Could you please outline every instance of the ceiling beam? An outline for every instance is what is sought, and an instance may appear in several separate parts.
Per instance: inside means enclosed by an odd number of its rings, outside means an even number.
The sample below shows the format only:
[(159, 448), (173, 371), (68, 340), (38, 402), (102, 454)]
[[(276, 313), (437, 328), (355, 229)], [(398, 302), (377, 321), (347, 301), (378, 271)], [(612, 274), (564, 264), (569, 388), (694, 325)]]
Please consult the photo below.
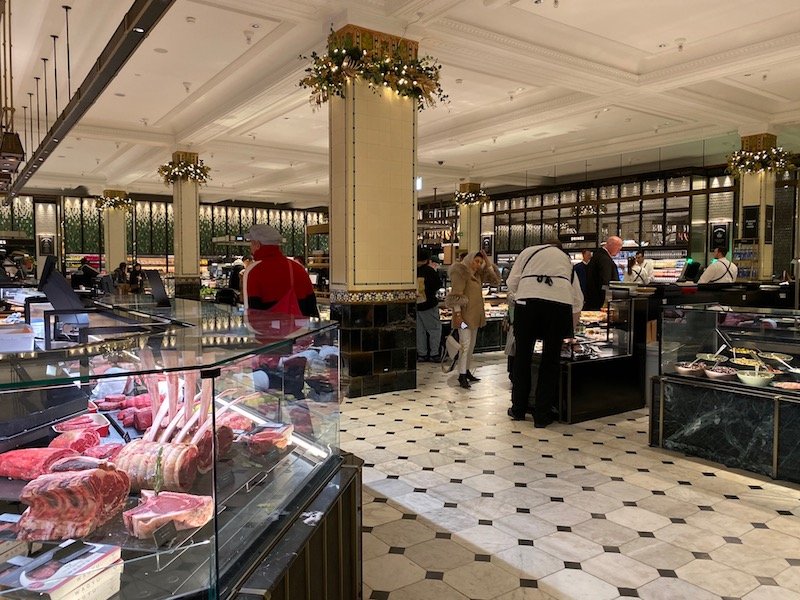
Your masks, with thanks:
[(147, 33), (152, 30), (173, 4), (175, 0), (134, 0), (133, 4), (120, 23), (84, 80), (20, 172), (10, 187), (6, 202), (18, 194), (35, 172), (92, 106), (146, 37)]

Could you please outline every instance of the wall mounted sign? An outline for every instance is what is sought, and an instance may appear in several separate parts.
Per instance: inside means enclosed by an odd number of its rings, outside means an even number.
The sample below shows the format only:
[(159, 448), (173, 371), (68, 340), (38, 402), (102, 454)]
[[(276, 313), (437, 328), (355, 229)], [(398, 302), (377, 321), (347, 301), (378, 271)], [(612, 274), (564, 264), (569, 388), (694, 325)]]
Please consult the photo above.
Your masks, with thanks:
[(742, 238), (746, 239), (759, 240), (759, 222), (760, 206), (747, 206), (743, 208)]
[(768, 244), (773, 244), (774, 226), (774, 206), (766, 206), (765, 211), (765, 229), (764, 242)]
[(39, 255), (44, 256), (53, 255), (55, 251), (54, 236), (50, 235), (38, 235), (38, 241)]
[(559, 235), (559, 240), (563, 243), (585, 244), (595, 246), (597, 243), (598, 238), (596, 233), (581, 233), (577, 234), (563, 234)]
[(492, 260), (494, 248), (493, 241), (494, 236), (489, 234), (481, 235), (481, 248), (487, 256)]
[(717, 247), (725, 248), (726, 252), (729, 246), (729, 223), (711, 223), (711, 230), (709, 250), (713, 251)]

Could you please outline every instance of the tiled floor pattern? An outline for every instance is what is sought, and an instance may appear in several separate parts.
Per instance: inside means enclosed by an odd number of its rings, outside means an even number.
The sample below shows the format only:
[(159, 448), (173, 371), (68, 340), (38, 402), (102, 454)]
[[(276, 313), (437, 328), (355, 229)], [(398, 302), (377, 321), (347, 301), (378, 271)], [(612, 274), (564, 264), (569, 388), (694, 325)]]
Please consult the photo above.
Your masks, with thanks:
[(646, 446), (647, 413), (640, 411), (584, 423), (535, 429), (530, 421), (513, 423), (506, 415), (509, 394), (503, 355), (481, 355), (476, 374), (484, 379), (469, 391), (462, 391), (434, 365), (421, 365), (417, 390), (345, 401), (342, 417), (341, 446), (364, 459), (364, 598), (380, 600), (538, 600), (553, 598), (598, 600), (634, 597), (656, 600), (743, 598), (747, 600), (800, 600), (800, 490)]

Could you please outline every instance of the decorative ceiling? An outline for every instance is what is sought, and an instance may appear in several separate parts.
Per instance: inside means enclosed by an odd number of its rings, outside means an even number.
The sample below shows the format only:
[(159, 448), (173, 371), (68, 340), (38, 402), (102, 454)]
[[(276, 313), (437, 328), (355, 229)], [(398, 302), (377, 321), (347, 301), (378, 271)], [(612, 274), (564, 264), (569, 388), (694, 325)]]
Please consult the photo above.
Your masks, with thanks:
[[(349, 22), (420, 41), (420, 52), (441, 61), (443, 84), (451, 102), (420, 113), (418, 143), (419, 174), (423, 176), (422, 197), (453, 192), (461, 180), (480, 181), (485, 188), (527, 185), (613, 173), (625, 174), (661, 166), (717, 164), (738, 145), (739, 135), (773, 130), (787, 148), (800, 151), (800, 4), (795, 0), (756, 3), (743, 0), (560, 0), (557, 8), (548, 0), (392, 0), (177, 0), (95, 104), (31, 179), (30, 188), (59, 190), (84, 185), (95, 194), (106, 188), (149, 193), (168, 193), (155, 171), (176, 149), (196, 151), (212, 169), (212, 181), (201, 192), (205, 200), (250, 199), (308, 207), (328, 204), (327, 109), (313, 111), (298, 83), (307, 64), (298, 57), (324, 49), (328, 32)], [(15, 0), (13, 22), (16, 126), (36, 136), (45, 130), (42, 99), (39, 122), (31, 121), (30, 100), (45, 57), (52, 72), (53, 35), (58, 35), (59, 99), (62, 109), (67, 97), (64, 0)], [(74, 92), (130, 6), (123, 1), (72, 0), (70, 15), (71, 83)], [(55, 80), (49, 72), (49, 122), (54, 119)]]

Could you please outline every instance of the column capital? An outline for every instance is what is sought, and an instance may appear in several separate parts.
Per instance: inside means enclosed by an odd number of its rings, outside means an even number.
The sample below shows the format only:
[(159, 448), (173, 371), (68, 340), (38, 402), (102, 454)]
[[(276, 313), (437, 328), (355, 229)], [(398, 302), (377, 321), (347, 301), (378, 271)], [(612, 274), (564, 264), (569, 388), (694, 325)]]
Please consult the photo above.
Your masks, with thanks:
[(185, 162), (195, 164), (197, 164), (199, 159), (199, 154), (195, 152), (179, 151), (175, 151), (172, 155), (172, 162)]
[(125, 198), (129, 195), (125, 190), (113, 189), (104, 189), (103, 192), (103, 198)]
[(417, 59), (418, 53), (418, 42), (401, 37), (369, 29), (352, 24), (348, 24), (331, 34), (329, 41), (329, 46), (333, 44), (339, 47), (357, 47), (372, 56), (391, 56), (398, 53), (403, 57), (413, 60)]
[(474, 192), (476, 194), (480, 192), (481, 188), (481, 184), (477, 182), (463, 182), (459, 184), (459, 192), (464, 193)]
[(770, 133), (760, 133), (741, 137), (741, 149), (750, 152), (754, 152), (771, 149), (777, 147), (777, 135)]

